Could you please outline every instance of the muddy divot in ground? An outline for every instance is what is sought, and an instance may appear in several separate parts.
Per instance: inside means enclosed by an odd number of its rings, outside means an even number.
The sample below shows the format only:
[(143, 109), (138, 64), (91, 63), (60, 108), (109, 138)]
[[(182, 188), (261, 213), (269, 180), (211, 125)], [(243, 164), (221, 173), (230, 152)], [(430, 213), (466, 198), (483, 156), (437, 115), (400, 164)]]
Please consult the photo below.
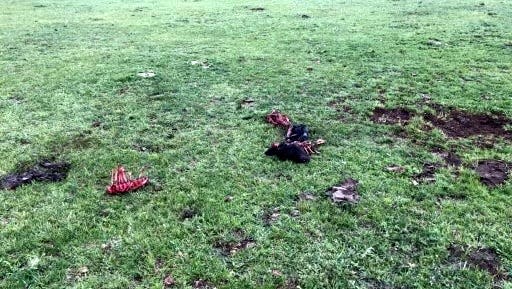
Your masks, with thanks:
[(9, 174), (0, 178), (0, 189), (4, 189), (15, 190), (18, 186), (29, 184), (33, 182), (58, 182), (65, 179), (71, 167), (71, 164), (66, 162), (55, 162), (44, 160), (30, 167), (18, 170), (14, 173)]
[(265, 226), (269, 226), (276, 222), (279, 218), (281, 214), (280, 211), (281, 210), (278, 207), (268, 210), (265, 211), (262, 217), (263, 222)]
[(386, 108), (375, 108), (371, 117), (371, 119), (374, 123), (387, 124), (407, 124), (409, 120), (413, 117), (414, 113), (407, 109), (398, 107), (400, 108), (384, 109)]
[(413, 183), (414, 185), (418, 185), (420, 183), (434, 183), (436, 180), (435, 175), (437, 171), (442, 165), (438, 163), (425, 163), (423, 166), (422, 172), (418, 173), (413, 176)]
[(512, 120), (501, 114), (495, 114), (491, 115), (487, 114), (475, 114), (454, 109), (444, 115), (436, 116), (429, 114), (425, 114), (425, 119), (433, 125), (443, 131), (448, 137), (455, 138), (465, 138), (477, 135), (485, 136), (488, 135), (497, 136), (507, 138), (512, 138), (512, 131), (506, 130), (505, 126), (512, 124)]
[(477, 248), (470, 250), (465, 249), (459, 245), (452, 244), (447, 249), (449, 254), (448, 259), (449, 263), (463, 269), (466, 265), (486, 271), (494, 278), (495, 282), (498, 281), (508, 280), (511, 278), (502, 267), (501, 260), (496, 250), (492, 248)]
[(508, 179), (510, 170), (512, 168), (512, 164), (497, 160), (480, 160), (474, 168), (480, 177), (480, 181), (488, 187), (493, 188), (498, 186), (504, 183)]
[(235, 238), (231, 240), (221, 240), (214, 243), (214, 247), (224, 256), (231, 256), (242, 250), (248, 249), (256, 246), (256, 242), (253, 237), (248, 236), (241, 230), (235, 230), (232, 234)]

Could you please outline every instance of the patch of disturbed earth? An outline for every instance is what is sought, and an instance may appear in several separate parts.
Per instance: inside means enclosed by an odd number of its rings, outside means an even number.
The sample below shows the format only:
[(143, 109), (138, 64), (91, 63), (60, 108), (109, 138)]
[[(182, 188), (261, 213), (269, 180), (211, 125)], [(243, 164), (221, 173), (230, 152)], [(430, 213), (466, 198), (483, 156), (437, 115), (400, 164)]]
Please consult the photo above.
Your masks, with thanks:
[(453, 244), (447, 248), (448, 252), (448, 263), (460, 268), (464, 268), (466, 264), (478, 269), (486, 271), (493, 276), (495, 282), (505, 281), (510, 279), (510, 277), (506, 271), (502, 267), (501, 260), (496, 250), (492, 248), (477, 248), (469, 250), (459, 245)]
[(376, 107), (373, 111), (371, 119), (374, 123), (387, 124), (407, 124), (410, 119), (414, 116), (413, 112), (405, 108), (393, 108), (389, 109)]
[(412, 181), (414, 185), (418, 185), (420, 183), (432, 183), (436, 181), (435, 175), (437, 171), (442, 165), (438, 163), (425, 163), (423, 166), (422, 172), (418, 173), (413, 176)]
[(498, 186), (504, 183), (508, 179), (510, 171), (512, 164), (503, 161), (497, 160), (480, 160), (474, 168), (480, 177), (480, 181), (488, 187), (493, 188)]
[(263, 222), (265, 226), (269, 226), (271, 225), (279, 219), (280, 215), (280, 209), (276, 207), (265, 211), (262, 217)]
[(442, 149), (438, 148), (437, 148), (432, 151), (433, 154), (438, 156), (444, 160), (444, 161), (447, 166), (458, 167), (462, 165), (462, 161), (461, 159), (455, 152), (451, 151), (446, 151)]
[(512, 120), (501, 114), (476, 114), (455, 109), (454, 109), (446, 114), (441, 114), (441, 116), (435, 116), (431, 114), (427, 114), (423, 117), (433, 125), (441, 130), (449, 137), (454, 138), (465, 138), (478, 135), (483, 136), (491, 135), (510, 139), (512, 136), (512, 132), (507, 130), (505, 126), (512, 124)]
[(187, 207), (182, 210), (180, 214), (180, 220), (183, 221), (185, 220), (194, 218), (198, 213), (198, 212), (196, 209)]
[(205, 280), (201, 279), (200, 279), (193, 281), (191, 284), (192, 287), (198, 289), (216, 289), (217, 287), (209, 282)]
[(337, 118), (338, 120), (343, 121), (349, 121), (353, 119), (354, 119), (353, 110), (351, 106), (347, 104), (343, 104), (341, 100), (335, 100), (328, 103), (328, 106), (334, 109), (338, 113)]
[(360, 201), (360, 196), (357, 191), (358, 181), (351, 178), (347, 178), (349, 179), (344, 180), (340, 185), (331, 187), (326, 191), (326, 195), (330, 198), (332, 202), (342, 204), (347, 203), (352, 204), (356, 204)]
[(300, 287), (298, 279), (294, 278), (289, 278), (285, 280), (284, 283), (277, 287), (279, 289), (296, 289), (300, 288)]
[(34, 165), (27, 168), (18, 169), (16, 172), (6, 175), (0, 178), (0, 189), (6, 189), (13, 190), (22, 185), (29, 184), (33, 182), (58, 182), (65, 179), (71, 167), (71, 164), (66, 162), (55, 162), (44, 160)]
[(236, 230), (232, 233), (235, 239), (229, 240), (223, 240), (215, 242), (214, 248), (218, 249), (223, 256), (231, 256), (242, 250), (248, 249), (256, 246), (256, 241), (252, 237), (246, 236), (242, 230)]

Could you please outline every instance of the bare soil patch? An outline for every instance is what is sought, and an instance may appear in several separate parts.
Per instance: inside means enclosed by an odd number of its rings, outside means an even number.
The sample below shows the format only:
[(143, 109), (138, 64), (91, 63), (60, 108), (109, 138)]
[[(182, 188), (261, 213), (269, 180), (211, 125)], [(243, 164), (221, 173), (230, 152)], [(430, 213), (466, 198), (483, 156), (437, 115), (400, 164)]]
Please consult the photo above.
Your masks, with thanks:
[(202, 279), (200, 279), (192, 282), (192, 287), (198, 289), (215, 289), (216, 287), (214, 285), (207, 281)]
[(234, 239), (228, 240), (223, 240), (215, 242), (214, 248), (218, 249), (223, 256), (231, 256), (242, 250), (248, 249), (253, 247), (256, 245), (256, 241), (250, 236), (245, 236), (244, 230), (235, 230), (232, 234), (234, 237)]
[(270, 210), (267, 210), (263, 215), (262, 219), (265, 226), (269, 226), (271, 225), (279, 219), (280, 215), (280, 209), (278, 208), (274, 208)]
[(508, 138), (512, 137), (512, 132), (505, 129), (506, 125), (512, 124), (512, 120), (500, 114), (495, 114), (491, 115), (487, 114), (475, 114), (454, 109), (446, 115), (436, 116), (429, 114), (425, 115), (425, 119), (444, 132), (448, 137), (457, 138), (465, 138), (477, 135), (490, 135)]
[(511, 165), (512, 164), (497, 160), (480, 160), (475, 168), (475, 172), (476, 171), (480, 177), (480, 181), (486, 185), (491, 188), (498, 186), (504, 183), (508, 178), (509, 173), (511, 168)]
[(382, 108), (375, 108), (371, 117), (371, 120), (376, 123), (385, 124), (406, 124), (412, 118), (414, 114), (410, 110), (403, 108), (394, 108), (390, 109)]
[(419, 173), (413, 176), (413, 183), (416, 185), (420, 183), (431, 183), (435, 182), (435, 174), (437, 171), (441, 166), (441, 164), (437, 163), (425, 163), (423, 166), (422, 172)]
[(458, 167), (462, 165), (462, 161), (461, 159), (455, 152), (451, 151), (445, 151), (442, 149), (438, 148), (433, 150), (433, 153), (438, 156), (442, 158), (447, 166)]
[(186, 208), (184, 209), (183, 209), (180, 215), (180, 220), (185, 220), (190, 219), (194, 217), (198, 214), (197, 210), (196, 210), (192, 208)]
[(34, 182), (57, 182), (61, 181), (65, 179), (71, 167), (71, 164), (66, 162), (53, 162), (44, 160), (28, 168), (22, 169), (14, 173), (9, 174), (0, 178), (0, 189), (5, 189), (14, 190), (18, 187), (22, 185), (27, 184)]
[(467, 262), (470, 266), (475, 267), (481, 270), (487, 271), (491, 275), (492, 275), (495, 281), (509, 280), (509, 276), (510, 277), (502, 267), (500, 258), (496, 250), (492, 248), (478, 248), (470, 250), (469, 251), (458, 245), (450, 245), (448, 248), (449, 255), (448, 262), (454, 265), (462, 267), (461, 265)]

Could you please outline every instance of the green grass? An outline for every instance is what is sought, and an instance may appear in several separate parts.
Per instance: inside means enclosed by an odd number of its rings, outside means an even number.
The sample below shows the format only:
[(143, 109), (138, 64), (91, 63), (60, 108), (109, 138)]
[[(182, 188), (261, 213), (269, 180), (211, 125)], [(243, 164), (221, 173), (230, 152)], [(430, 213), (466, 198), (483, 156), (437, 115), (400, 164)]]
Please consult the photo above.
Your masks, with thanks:
[[(480, 158), (512, 159), (510, 142), (498, 140), (493, 149), (479, 149), (472, 140), (450, 140), (439, 133), (420, 130), (424, 120), (418, 116), (405, 128), (410, 138), (397, 138), (398, 127), (372, 123), (368, 118), (376, 106), (404, 106), (420, 113), (429, 109), (421, 103), (422, 94), (429, 94), (433, 102), (475, 112), (500, 112), (512, 118), (512, 2), (496, 0), (451, 0), (249, 1), (208, 0), (198, 1), (95, 1), (3, 0), (0, 11), (0, 175), (11, 172), (18, 165), (52, 155), (73, 164), (68, 180), (58, 183), (36, 183), (11, 191), (0, 191), (0, 288), (161, 288), (164, 276), (173, 275), (177, 288), (190, 288), (193, 280), (204, 279), (220, 288), (276, 288), (295, 282), (305, 288), (512, 288), (512, 283), (495, 283), (489, 273), (470, 266), (461, 269), (448, 261), (450, 243), (468, 248), (491, 247), (500, 254), (504, 271), (512, 272), (512, 187), (510, 182), (492, 191), (480, 183), (471, 166)], [(281, 132), (263, 121), (263, 116), (275, 107), (286, 113), (296, 122), (309, 124), (315, 136), (328, 140), (308, 166), (282, 162), (262, 155), (267, 146), (281, 137)], [(146, 164), (151, 178), (157, 185), (120, 197), (108, 197), (104, 193), (111, 169), (121, 163), (134, 172)], [(429, 152), (434, 145), (455, 149), (465, 162), (457, 178), (452, 169), (441, 169), (434, 184), (413, 185), (410, 176), (420, 171), (424, 162), (440, 161)], [(334, 206), (324, 195), (325, 189), (349, 177), (359, 180), (360, 203), (354, 206)], [(219, 241), (235, 240), (240, 229), (257, 244), (232, 256), (222, 256), (214, 246)], [(262, 215), (276, 206), (282, 212), (277, 222), (265, 227)], [(391, 174), (384, 169), (392, 163), (407, 167), (405, 175)], [(295, 201), (295, 196), (307, 190), (318, 196), (316, 201)], [(185, 221), (179, 218), (184, 208), (196, 209), (198, 215)], [(157, 73), (155, 78), (139, 78), (136, 73), (151, 70)], [(254, 98), (254, 107), (239, 107), (241, 99)], [(190, 64), (195, 61), (208, 61), (209, 69)], [(351, 110), (337, 113), (332, 101)], [(295, 207), (301, 212), (297, 218), (288, 215)], [(233, 202), (225, 203), (225, 195), (233, 196)], [(274, 276), (270, 270), (282, 271), (282, 276)]]

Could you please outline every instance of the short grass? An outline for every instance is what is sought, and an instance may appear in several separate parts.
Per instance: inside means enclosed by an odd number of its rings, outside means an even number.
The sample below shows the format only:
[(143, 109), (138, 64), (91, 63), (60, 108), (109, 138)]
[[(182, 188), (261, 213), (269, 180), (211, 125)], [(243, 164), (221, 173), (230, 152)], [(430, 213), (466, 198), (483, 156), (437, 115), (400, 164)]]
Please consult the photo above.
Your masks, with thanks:
[[(194, 280), (203, 279), (220, 288), (335, 288), (511, 288), (511, 283), (494, 281), (487, 271), (449, 262), (448, 246), (458, 244), (466, 248), (491, 247), (499, 253), (504, 271), (512, 271), (512, 187), (510, 183), (491, 190), (481, 184), (471, 166), (480, 158), (512, 159), (511, 143), (498, 140), (492, 149), (480, 149), (470, 140), (449, 140), (440, 133), (421, 131), (424, 120), (417, 116), (406, 128), (409, 138), (396, 137), (399, 127), (372, 123), (368, 118), (375, 106), (404, 107), (420, 112), (427, 110), (421, 99), (428, 94), (433, 102), (475, 112), (500, 112), (512, 118), (512, 2), (499, 0), (396, 0), (302, 1), (290, 0), (256, 1), (58, 0), (3, 0), (0, 6), (0, 175), (13, 171), (17, 165), (52, 156), (71, 162), (73, 167), (66, 181), (58, 183), (36, 183), (11, 191), (0, 191), (0, 288), (162, 288), (164, 276), (174, 276), (177, 288), (191, 288)], [(268, 144), (281, 138), (281, 131), (265, 123), (262, 117), (274, 107), (288, 114), (297, 122), (309, 124), (314, 135), (328, 141), (309, 165), (296, 165), (263, 156)], [(112, 168), (121, 163), (134, 172), (145, 165), (155, 185), (121, 197), (107, 197), (104, 192)], [(410, 176), (420, 171), (424, 162), (440, 161), (429, 152), (435, 146), (454, 149), (465, 161), (457, 177), (452, 169), (441, 169), (434, 184), (413, 185)], [(360, 203), (353, 206), (334, 206), (324, 195), (325, 189), (349, 177), (359, 180)], [(240, 232), (255, 240), (255, 246), (224, 257), (214, 244), (236, 239)], [(261, 217), (272, 208), (280, 208), (280, 217), (267, 227)], [(384, 168), (395, 163), (407, 168), (406, 174), (390, 174)], [(315, 193), (316, 201), (296, 201), (295, 196), (304, 191)], [(197, 211), (197, 216), (183, 221), (179, 216), (186, 207)], [(151, 70), (157, 74), (152, 78), (139, 78), (136, 73)], [(254, 106), (239, 106), (242, 99), (254, 99)], [(207, 63), (209, 68), (191, 64), (191, 60)], [(289, 214), (297, 208), (301, 214), (297, 218)]]

